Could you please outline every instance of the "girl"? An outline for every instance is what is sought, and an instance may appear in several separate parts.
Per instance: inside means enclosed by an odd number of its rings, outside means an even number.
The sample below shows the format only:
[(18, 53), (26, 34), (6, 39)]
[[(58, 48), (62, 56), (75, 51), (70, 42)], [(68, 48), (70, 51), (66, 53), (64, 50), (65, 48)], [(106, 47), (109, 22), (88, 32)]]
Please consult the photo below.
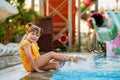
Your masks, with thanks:
[[(22, 60), (22, 63), (24, 67), (27, 70), (25, 71), (31, 72), (35, 71), (38, 72), (42, 72), (48, 70), (54, 69), (54, 70), (59, 68), (60, 66), (60, 61), (76, 61), (79, 59), (77, 58), (81, 59), (85, 59), (80, 57), (76, 57), (69, 56), (62, 54), (60, 54), (53, 52), (52, 51), (42, 55), (39, 54), (39, 48), (37, 44), (37, 42), (39, 38), (43, 31), (42, 30), (42, 29), (31, 23), (28, 23), (26, 26), (27, 30), (26, 28), (26, 39), (21, 42), (20, 45), (20, 56)], [(51, 61), (53, 59), (57, 61), (55, 62), (56, 61)]]

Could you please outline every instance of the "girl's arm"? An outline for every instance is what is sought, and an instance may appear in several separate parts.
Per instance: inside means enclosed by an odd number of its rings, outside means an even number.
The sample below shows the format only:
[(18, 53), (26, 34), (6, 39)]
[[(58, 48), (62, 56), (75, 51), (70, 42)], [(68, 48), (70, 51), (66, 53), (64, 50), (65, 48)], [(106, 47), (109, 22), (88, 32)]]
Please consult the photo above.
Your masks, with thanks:
[(27, 45), (24, 45), (23, 50), (24, 48), (28, 61), (29, 59), (30, 64), (34, 70), (38, 72), (42, 72), (42, 70), (39, 70), (36, 64), (35, 65), (35, 61), (33, 59), (31, 54), (32, 54), (31, 50), (31, 46), (29, 44), (25, 44)]

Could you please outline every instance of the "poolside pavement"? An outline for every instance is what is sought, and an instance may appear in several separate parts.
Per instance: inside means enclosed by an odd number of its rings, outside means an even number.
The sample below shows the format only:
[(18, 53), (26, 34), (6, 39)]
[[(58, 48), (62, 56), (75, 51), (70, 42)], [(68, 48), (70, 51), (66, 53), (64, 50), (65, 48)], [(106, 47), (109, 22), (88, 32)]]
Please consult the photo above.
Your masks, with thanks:
[(50, 80), (51, 76), (52, 78), (52, 72), (54, 71), (49, 71), (41, 73), (35, 72), (32, 73), (26, 72), (22, 65), (23, 64), (18, 64), (18, 65), (11, 67), (1, 70), (0, 71), (0, 80)]
[(22, 65), (23, 64), (19, 64), (11, 67), (5, 68), (7, 69), (0, 70), (0, 80), (21, 80), (19, 79), (23, 77), (28, 74), (29, 74), (29, 73), (25, 71)]

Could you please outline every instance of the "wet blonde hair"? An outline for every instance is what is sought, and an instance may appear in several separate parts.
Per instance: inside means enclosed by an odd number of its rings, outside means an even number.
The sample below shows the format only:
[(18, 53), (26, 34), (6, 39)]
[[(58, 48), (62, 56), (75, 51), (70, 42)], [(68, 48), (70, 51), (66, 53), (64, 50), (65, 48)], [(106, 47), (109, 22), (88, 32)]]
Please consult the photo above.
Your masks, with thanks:
[(26, 26), (26, 30), (28, 33), (33, 32), (35, 32), (36, 30), (37, 34), (41, 35), (43, 32), (42, 28), (40, 28), (37, 26), (31, 23), (28, 23)]

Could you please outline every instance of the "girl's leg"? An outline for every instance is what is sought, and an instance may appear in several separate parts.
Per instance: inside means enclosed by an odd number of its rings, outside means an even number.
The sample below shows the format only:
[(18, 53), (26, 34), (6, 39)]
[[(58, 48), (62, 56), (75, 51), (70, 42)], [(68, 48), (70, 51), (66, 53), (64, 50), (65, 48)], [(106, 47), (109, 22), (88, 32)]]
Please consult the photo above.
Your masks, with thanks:
[(45, 54), (40, 56), (40, 58), (39, 58), (35, 61), (37, 66), (39, 67), (37, 68), (40, 68), (48, 64), (51, 59), (54, 59), (60, 61), (65, 61), (63, 60), (68, 61), (72, 60), (71, 59), (71, 57), (69, 56), (63, 55), (65, 54), (60, 54), (53, 52), (49, 52)]
[(55, 70), (60, 68), (60, 63), (58, 62), (49, 62), (48, 64), (40, 68), (42, 70), (46, 70), (44, 71), (51, 70)]

